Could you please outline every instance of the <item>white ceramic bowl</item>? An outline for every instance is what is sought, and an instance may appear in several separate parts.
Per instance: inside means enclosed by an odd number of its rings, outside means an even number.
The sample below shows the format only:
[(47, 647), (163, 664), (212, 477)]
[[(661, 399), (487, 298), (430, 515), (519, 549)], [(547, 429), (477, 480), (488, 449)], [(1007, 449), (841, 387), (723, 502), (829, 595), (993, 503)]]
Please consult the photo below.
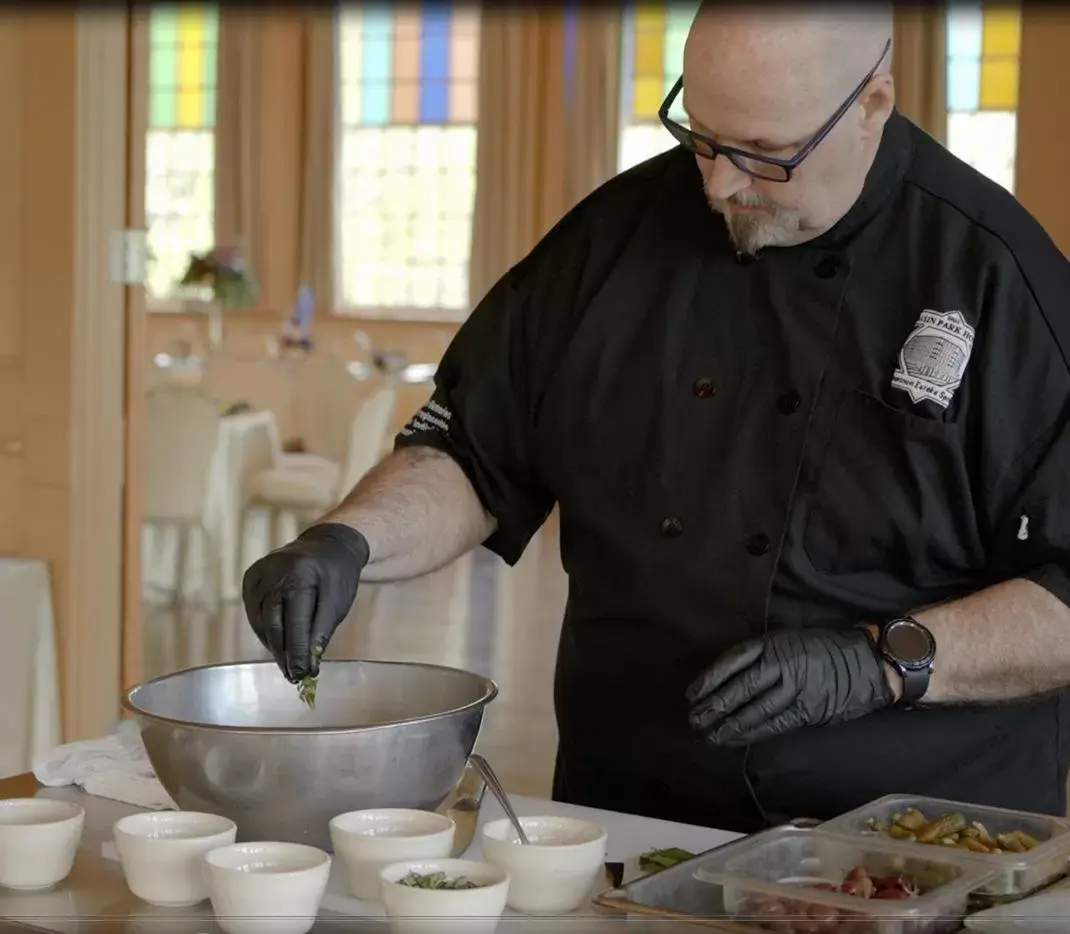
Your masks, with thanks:
[(81, 838), (84, 824), (84, 809), (73, 802), (47, 798), (0, 799), (0, 886), (20, 890), (47, 889), (64, 880), (70, 874)]
[(448, 858), (453, 847), (455, 824), (450, 818), (433, 812), (405, 809), (371, 809), (345, 813), (334, 817), (328, 825), (334, 853), (341, 858), (346, 866), (350, 893), (360, 900), (378, 901), (380, 897), (380, 872), (386, 865), (407, 860)]
[(152, 905), (162, 907), (189, 907), (204, 901), (209, 895), (203, 859), (206, 852), (235, 842), (237, 826), (227, 818), (206, 813), (179, 811), (163, 811), (130, 815), (119, 820), (113, 825), (113, 835), (128, 887), (135, 896)]
[(482, 836), (482, 853), (487, 862), (507, 870), (511, 880), (507, 905), (517, 911), (530, 914), (561, 914), (576, 911), (591, 895), (594, 882), (603, 876), (607, 834), (603, 827), (590, 821), (554, 816), (520, 817), (529, 845), (521, 845), (511, 824), (506, 818), (484, 825)]
[[(392, 928), (396, 930), (418, 932), (491, 932), (497, 925), (505, 908), (510, 884), (509, 874), (502, 868), (478, 861), (455, 859), (414, 860), (391, 864), (380, 871), (381, 899)], [(479, 887), (469, 889), (425, 889), (401, 884), (401, 880), (411, 873), (423, 875), (443, 872), (451, 879), (464, 877)]]
[(279, 842), (249, 842), (232, 844), (211, 850), (204, 857), (210, 899), (217, 923), (228, 934), (305, 934), (314, 924), (329, 878), (331, 858), (325, 851), (305, 845)]

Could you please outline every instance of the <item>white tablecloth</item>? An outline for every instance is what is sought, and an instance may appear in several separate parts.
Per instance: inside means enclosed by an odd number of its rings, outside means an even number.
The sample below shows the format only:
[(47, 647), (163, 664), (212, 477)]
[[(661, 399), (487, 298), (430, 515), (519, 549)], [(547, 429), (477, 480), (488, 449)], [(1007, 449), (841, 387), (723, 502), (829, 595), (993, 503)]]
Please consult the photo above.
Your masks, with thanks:
[[(207, 555), (214, 551), (218, 556), (219, 565), (216, 571), (222, 600), (234, 600), (240, 597), (240, 576), (244, 569), (244, 543), (242, 516), (245, 500), (245, 481), (251, 469), (266, 468), (272, 465), (265, 452), (279, 448), (275, 418), (269, 411), (228, 415), (220, 420), (218, 444), (211, 464), (208, 492), (203, 522), (214, 548), (207, 553), (197, 535), (191, 536), (187, 565), (188, 573), (183, 592), (188, 596), (205, 594)], [(155, 590), (171, 593), (175, 588), (177, 533), (174, 529), (155, 528), (145, 525), (142, 538), (142, 586), (148, 592)]]
[(26, 772), (31, 768), (34, 758), (47, 752), (61, 742), (60, 693), (54, 618), (49, 567), (43, 560), (0, 556), (0, 641), (5, 651), (4, 701), (3, 714), (0, 718), (0, 777)]

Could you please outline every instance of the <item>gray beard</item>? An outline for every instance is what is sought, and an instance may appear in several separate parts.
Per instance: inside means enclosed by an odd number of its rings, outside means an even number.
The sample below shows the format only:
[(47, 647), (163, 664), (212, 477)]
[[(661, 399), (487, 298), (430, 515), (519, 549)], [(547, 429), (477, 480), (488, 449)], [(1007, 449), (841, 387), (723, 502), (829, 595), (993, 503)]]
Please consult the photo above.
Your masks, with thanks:
[(765, 247), (780, 245), (794, 240), (799, 230), (799, 220), (796, 214), (775, 209), (769, 214), (727, 214), (712, 199), (708, 199), (711, 208), (723, 218), (731, 240), (736, 249), (741, 252), (754, 253)]

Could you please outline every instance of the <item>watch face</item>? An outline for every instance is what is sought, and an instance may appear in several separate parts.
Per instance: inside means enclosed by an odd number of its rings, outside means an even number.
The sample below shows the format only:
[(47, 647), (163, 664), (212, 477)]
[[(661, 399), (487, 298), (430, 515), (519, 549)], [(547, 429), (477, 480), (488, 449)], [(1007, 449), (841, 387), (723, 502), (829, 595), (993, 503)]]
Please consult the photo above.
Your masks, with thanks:
[(926, 663), (932, 655), (934, 647), (931, 637), (925, 629), (910, 621), (896, 621), (888, 626), (885, 632), (885, 643), (889, 652), (906, 665)]

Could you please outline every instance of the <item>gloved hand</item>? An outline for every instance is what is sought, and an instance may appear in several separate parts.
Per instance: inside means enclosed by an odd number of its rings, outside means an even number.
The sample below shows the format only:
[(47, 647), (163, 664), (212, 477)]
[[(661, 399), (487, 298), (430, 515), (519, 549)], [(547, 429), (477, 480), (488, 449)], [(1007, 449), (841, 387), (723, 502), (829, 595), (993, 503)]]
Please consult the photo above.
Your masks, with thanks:
[[(308, 675), (318, 676), (319, 657), (336, 629), (349, 613), (356, 595), (360, 576), (369, 559), (369, 546), (363, 535), (343, 524), (325, 523), (312, 526), (291, 543), (259, 559), (245, 573), (243, 581), (243, 600), (249, 623), (261, 642), (271, 653), (288, 680), (295, 684)], [(314, 646), (322, 650), (318, 654), (311, 652)]]
[(854, 719), (894, 703), (895, 697), (885, 675), (883, 662), (869, 634), (862, 628), (839, 630), (781, 630), (768, 633), (765, 637), (740, 644), (723, 654), (687, 691), (691, 726), (706, 733), (714, 744), (728, 746), (743, 745), (774, 737), (803, 727), (832, 724)]

